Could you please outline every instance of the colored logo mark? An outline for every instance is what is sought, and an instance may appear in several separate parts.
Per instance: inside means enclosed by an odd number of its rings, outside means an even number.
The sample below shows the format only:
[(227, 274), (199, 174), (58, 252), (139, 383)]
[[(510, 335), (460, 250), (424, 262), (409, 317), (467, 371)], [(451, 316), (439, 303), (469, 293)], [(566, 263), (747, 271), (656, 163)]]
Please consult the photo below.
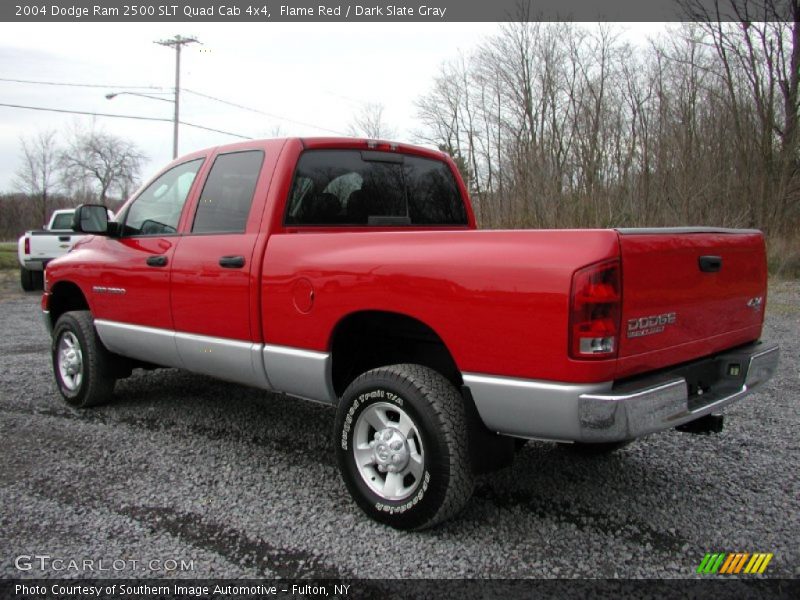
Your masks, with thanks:
[(774, 555), (770, 553), (706, 553), (696, 571), (697, 573), (708, 574), (763, 574)]

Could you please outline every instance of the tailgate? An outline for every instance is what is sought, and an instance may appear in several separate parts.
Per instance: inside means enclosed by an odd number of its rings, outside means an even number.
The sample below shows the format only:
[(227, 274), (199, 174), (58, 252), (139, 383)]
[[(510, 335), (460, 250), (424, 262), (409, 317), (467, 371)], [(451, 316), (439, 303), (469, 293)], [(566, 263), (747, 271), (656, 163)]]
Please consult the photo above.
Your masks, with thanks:
[(30, 232), (31, 239), (30, 244), (30, 258), (35, 260), (40, 259), (50, 259), (58, 257), (66, 253), (81, 236), (72, 230), (61, 230), (55, 231), (41, 230)]
[(618, 377), (677, 364), (758, 339), (761, 328), (766, 297), (766, 265), (763, 235), (759, 231), (691, 228), (619, 230), (622, 261), (623, 303)]

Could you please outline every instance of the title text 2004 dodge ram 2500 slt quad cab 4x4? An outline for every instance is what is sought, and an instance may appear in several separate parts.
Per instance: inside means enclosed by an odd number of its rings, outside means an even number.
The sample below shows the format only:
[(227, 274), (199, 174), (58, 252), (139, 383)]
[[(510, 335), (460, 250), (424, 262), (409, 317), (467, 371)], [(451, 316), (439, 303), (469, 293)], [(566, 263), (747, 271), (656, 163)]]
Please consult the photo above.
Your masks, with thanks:
[(364, 140), (315, 138), (249, 142), (201, 151), (176, 160), (130, 199), (112, 223), (101, 206), (84, 205), (75, 212), (75, 230), (95, 234), (47, 266), (43, 310), (52, 334), (52, 356), (57, 387), (70, 405), (86, 408), (109, 400), (116, 380), (141, 367), (175, 367), (336, 406), (334, 442), (342, 477), (356, 502), (373, 518), (398, 528), (419, 529), (453, 516), (470, 498), (475, 473), (508, 463), (517, 438), (548, 439), (605, 451), (640, 436), (704, 419), (764, 383), (777, 368), (778, 347), (759, 342), (767, 293), (763, 234), (750, 230), (696, 229), (478, 231), (464, 184), (452, 160), (441, 153), (417, 147)]

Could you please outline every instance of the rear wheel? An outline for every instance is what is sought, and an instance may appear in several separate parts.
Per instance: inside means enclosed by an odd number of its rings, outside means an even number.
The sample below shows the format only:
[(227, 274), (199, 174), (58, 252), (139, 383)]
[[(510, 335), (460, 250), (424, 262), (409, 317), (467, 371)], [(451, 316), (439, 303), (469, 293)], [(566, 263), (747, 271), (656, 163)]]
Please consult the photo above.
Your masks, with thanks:
[(467, 439), (467, 425), (462, 398), (452, 384), (436, 371), (419, 365), (402, 364), (371, 370), (358, 377), (346, 390), (339, 404), (334, 431), (338, 463), (345, 483), (356, 502), (372, 519), (399, 529), (421, 529), (433, 526), (457, 514), (469, 500), (473, 486)]
[(34, 280), (32, 271), (24, 267), (20, 267), (20, 282), (21, 288), (25, 291), (33, 291), (35, 288)]
[(52, 356), (53, 368), (57, 385), (61, 394), (70, 405), (79, 408), (85, 408), (110, 402), (115, 382), (114, 373), (114, 358), (102, 344), (95, 331), (90, 311), (72, 311), (61, 315), (54, 328), (52, 342)]

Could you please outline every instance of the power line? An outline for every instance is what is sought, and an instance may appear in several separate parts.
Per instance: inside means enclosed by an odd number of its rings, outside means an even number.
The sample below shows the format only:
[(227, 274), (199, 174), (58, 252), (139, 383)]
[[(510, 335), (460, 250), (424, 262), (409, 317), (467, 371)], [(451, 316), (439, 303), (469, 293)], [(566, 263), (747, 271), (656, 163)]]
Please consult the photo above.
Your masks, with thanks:
[(313, 124), (300, 121), (266, 112), (256, 108), (250, 107), (209, 95), (186, 88), (183, 88), (183, 91), (201, 97), (208, 99), (237, 108), (293, 123), (299, 125), (313, 128), (338, 135), (348, 136), (348, 134)]
[[(0, 77), (0, 81), (41, 85), (62, 86), (96, 88), (135, 89), (160, 90), (171, 90), (163, 93), (173, 93), (172, 88), (166, 88), (162, 86), (138, 86), (112, 85), (65, 82), (60, 82), (20, 79), (4, 78)], [(218, 98), (183, 88), (183, 90), (200, 96), (247, 110), (251, 110), (255, 112), (262, 112), (256, 109), (240, 105)], [(322, 90), (322, 92), (329, 95), (346, 101), (354, 104), (363, 105), (367, 103), (361, 100), (337, 93), (327, 89)], [(312, 124), (308, 124), (296, 121), (293, 122), (300, 124), (338, 133)], [(288, 118), (267, 113), (261, 113), (269, 116), (283, 120), (293, 121)]]
[(180, 124), (196, 128), (223, 134), (243, 139), (250, 140), (254, 139), (252, 137), (234, 133), (201, 125), (183, 121), (180, 121)]
[(126, 115), (107, 113), (99, 113), (93, 112), (54, 108), (12, 104), (8, 103), (0, 103), (0, 106), (23, 109), (62, 113), (75, 114), (116, 118), (121, 118), (141, 120), (159, 121), (166, 122), (172, 122), (171, 119), (130, 115)]
[[(207, 94), (186, 88), (181, 88), (184, 92), (188, 93), (237, 108), (266, 116), (298, 125), (315, 129), (338, 135), (347, 136), (349, 134), (336, 130), (282, 116), (264, 111)], [(1, 81), (42, 85), (97, 88), (135, 89), (164, 90), (168, 88), (156, 86), (122, 86), (80, 83), (31, 80), (4, 78), (0, 78)], [(363, 102), (328, 92), (326, 93), (348, 100), (355, 102), (363, 103)]]
[[(127, 115), (108, 113), (103, 113), (42, 107), (4, 103), (0, 103), (0, 106), (5, 107), (51, 112), (84, 115), (101, 117), (118, 118), (164, 122), (173, 123), (172, 119), (153, 117), (149, 117), (134, 115)], [(181, 121), (180, 124), (187, 126), (249, 140), (254, 138), (227, 131), (213, 128), (189, 122)]]
[(33, 80), (5, 78), (0, 78), (0, 81), (18, 83), (42, 85), (76, 87), (97, 88), (139, 89), (163, 90), (167, 88), (156, 86), (124, 86), (100, 84), (74, 83), (72, 82), (60, 82)]

